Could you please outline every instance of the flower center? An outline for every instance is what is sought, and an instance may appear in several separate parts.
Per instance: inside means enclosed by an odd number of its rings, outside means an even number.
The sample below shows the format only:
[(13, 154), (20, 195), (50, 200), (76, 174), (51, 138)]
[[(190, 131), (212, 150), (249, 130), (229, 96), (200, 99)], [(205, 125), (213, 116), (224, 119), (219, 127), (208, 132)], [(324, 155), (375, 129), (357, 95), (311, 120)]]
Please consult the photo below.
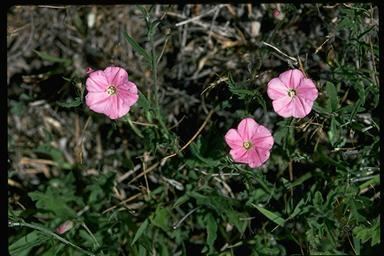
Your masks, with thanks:
[(296, 95), (296, 91), (293, 89), (289, 89), (288, 92), (288, 96), (292, 98), (293, 97)]
[(252, 147), (252, 143), (250, 141), (246, 141), (243, 143), (243, 147), (247, 150), (251, 148)]
[(115, 86), (114, 85), (110, 85), (107, 89), (106, 91), (108, 95), (113, 96), (111, 95), (115, 95), (117, 90)]

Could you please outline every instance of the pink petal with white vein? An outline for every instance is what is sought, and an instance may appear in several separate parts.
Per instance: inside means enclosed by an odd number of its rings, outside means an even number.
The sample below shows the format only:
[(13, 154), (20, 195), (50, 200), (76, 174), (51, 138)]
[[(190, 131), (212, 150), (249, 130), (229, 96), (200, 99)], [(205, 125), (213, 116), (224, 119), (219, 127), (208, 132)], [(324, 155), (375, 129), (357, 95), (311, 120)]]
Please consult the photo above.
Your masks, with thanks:
[(129, 91), (129, 93), (134, 94), (138, 94), (138, 92), (136, 84), (130, 81), (126, 82), (125, 82), (118, 85), (119, 90), (120, 89), (123, 89), (127, 91)]
[(121, 100), (122, 100), (125, 105), (130, 106), (134, 105), (137, 102), (138, 98), (138, 94), (132, 94), (124, 90), (119, 89), (121, 90), (119, 90), (119, 95), (118, 95)]
[(89, 92), (86, 96), (85, 98), (86, 102), (87, 105), (90, 106), (96, 104), (100, 102), (102, 102), (108, 99), (109, 95), (105, 92)]
[(122, 84), (127, 82), (128, 80), (128, 73), (123, 69), (119, 67), (107, 67), (104, 71), (106, 77), (110, 85), (111, 84), (116, 85), (117, 87)]
[(318, 96), (318, 91), (313, 81), (310, 79), (305, 78), (305, 79), (302, 80), (296, 90), (298, 98), (299, 97), (301, 97), (311, 101), (314, 101)]
[(304, 77), (303, 73), (300, 70), (296, 69), (293, 69), (286, 71), (279, 75), (280, 80), (289, 88), (293, 88), (292, 89), (296, 88)]
[(252, 139), (252, 141), (253, 145), (257, 148), (261, 148), (266, 150), (270, 150), (272, 147), (274, 143), (274, 140), (269, 130), (265, 127), (261, 125), (260, 125), (255, 133), (255, 135)]
[(267, 93), (269, 97), (273, 100), (277, 99), (284, 96), (288, 95), (288, 87), (282, 83), (282, 81), (278, 78), (273, 78), (268, 84)]
[(135, 84), (130, 82), (129, 83), (123, 84), (118, 87), (118, 96), (122, 99), (123, 99), (126, 104), (130, 106), (134, 105), (137, 101), (138, 99), (137, 88)]
[(288, 117), (292, 116), (292, 108), (291, 104), (292, 100), (293, 99), (288, 96), (285, 96), (283, 97), (273, 101), (272, 104), (275, 112), (281, 116), (284, 117)]
[(233, 149), (240, 147), (243, 147), (243, 141), (239, 134), (238, 133), (235, 129), (229, 129), (225, 136), (225, 140), (228, 145)]
[(105, 76), (103, 71), (95, 71), (90, 74), (86, 81), (86, 87), (88, 92), (101, 92), (106, 90), (108, 86), (108, 82), (106, 77)]
[(292, 100), (292, 116), (296, 118), (301, 118), (305, 116), (306, 116), (306, 107), (304, 105), (303, 101), (301, 101), (299, 97), (294, 97)]
[(110, 97), (107, 97), (105, 100), (101, 101), (98, 102), (93, 104), (94, 105), (89, 105), (87, 104), (90, 109), (95, 112), (99, 113), (103, 113), (105, 114), (106, 109), (109, 108), (110, 102)]
[(255, 148), (251, 148), (253, 149), (248, 150), (247, 155), (248, 153), (248, 165), (252, 168), (258, 167), (262, 165), (263, 162), (262, 161), (260, 157), (258, 152), (257, 152)]
[(112, 119), (116, 119), (119, 118), (119, 114), (118, 97), (115, 95), (109, 97), (109, 104), (106, 108), (104, 113), (109, 117)]
[(237, 130), (241, 138), (245, 141), (247, 141), (251, 139), (253, 135), (254, 132), (259, 125), (251, 118), (244, 118), (239, 124)]
[(246, 150), (242, 147), (237, 147), (239, 148), (232, 149), (230, 150), (230, 154), (232, 158), (235, 162), (242, 163), (248, 163), (248, 154), (247, 150)]
[(119, 118), (125, 115), (129, 112), (130, 108), (134, 103), (132, 104), (130, 104), (129, 100), (122, 97), (118, 97), (118, 114)]
[(297, 97), (296, 96), (293, 100), (293, 107), (292, 116), (296, 118), (302, 118), (309, 114), (312, 108), (313, 102), (314, 101), (309, 101), (303, 98)]
[(256, 148), (256, 153), (257, 151), (259, 158), (260, 156), (260, 163), (261, 161), (260, 165), (264, 164), (269, 158), (270, 156), (270, 152), (269, 150), (259, 149), (261, 148)]

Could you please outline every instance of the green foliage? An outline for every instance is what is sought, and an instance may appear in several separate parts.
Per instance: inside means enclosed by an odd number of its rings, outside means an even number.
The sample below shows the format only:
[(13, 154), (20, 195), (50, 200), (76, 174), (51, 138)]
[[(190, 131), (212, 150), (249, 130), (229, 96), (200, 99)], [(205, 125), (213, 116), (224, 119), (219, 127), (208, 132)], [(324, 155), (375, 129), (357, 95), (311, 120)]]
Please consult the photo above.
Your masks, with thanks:
[[(52, 103), (52, 109), (39, 108), (42, 123), (32, 130), (24, 120), (37, 100), (34, 90), (40, 92), (38, 86), (21, 85), (31, 91), (16, 90), (9, 102), (9, 141), (10, 161), (8, 169), (10, 235), (8, 248), (11, 255), (262, 255), (377, 255), (380, 236), (379, 197), (379, 103), (377, 26), (370, 23), (374, 10), (367, 4), (339, 4), (332, 6), (285, 4), (281, 9), (285, 16), (280, 20), (273, 16), (273, 6), (258, 10), (264, 15), (261, 35), (254, 36), (242, 20), (231, 19), (227, 26), (219, 30), (217, 25), (241, 5), (221, 9), (214, 18), (204, 15), (183, 25), (173, 26), (176, 19), (186, 20), (188, 5), (180, 18), (173, 7), (138, 6), (131, 14), (143, 20), (141, 29), (131, 28), (132, 36), (124, 32), (122, 37), (140, 58), (134, 63), (124, 63), (131, 68), (130, 75), (139, 87), (139, 99), (127, 115), (118, 120), (108, 120), (102, 115), (89, 117), (89, 112), (76, 110), (84, 109), (84, 79), (73, 75), (63, 80), (73, 85), (70, 92)], [(283, 118), (275, 114), (266, 92), (267, 80), (293, 65), (270, 48), (258, 47), (262, 40), (301, 60), (307, 75), (315, 80), (319, 94), (309, 115), (301, 119)], [(223, 135), (244, 117), (252, 117), (272, 131), (274, 142), (270, 157), (264, 165), (255, 169), (232, 161)], [(53, 129), (44, 118), (49, 114), (75, 120), (74, 124), (68, 122), (69, 129)], [(72, 60), (35, 51), (39, 58), (56, 66), (71, 68)], [(85, 38), (90, 31), (82, 16), (76, 13), (73, 25)], [(56, 228), (66, 221), (73, 221), (73, 227), (64, 234), (55, 233)], [(199, 36), (206, 27), (211, 29), (207, 38)], [(244, 9), (249, 18), (254, 19), (252, 10)], [(189, 14), (195, 16), (201, 12), (197, 7)], [(304, 24), (314, 29), (306, 33)], [(324, 36), (313, 36), (319, 29)], [(312, 52), (322, 44), (317, 54)]]
[(252, 86), (252, 81), (245, 81), (238, 83), (235, 82), (231, 74), (228, 74), (228, 79), (227, 83), (229, 87), (229, 90), (240, 99), (245, 101), (247, 105), (248, 104), (249, 104), (253, 101), (258, 103), (262, 107), (264, 112), (267, 112), (266, 103), (263, 96), (259, 90), (258, 88), (248, 88)]
[(252, 205), (256, 208), (265, 216), (269, 219), (275, 223), (280, 226), (284, 226), (285, 220), (279, 216), (275, 213), (272, 212), (268, 210), (263, 207), (255, 205)]
[(365, 225), (360, 225), (356, 227), (353, 229), (353, 233), (356, 237), (356, 238), (360, 239), (362, 243), (364, 243), (370, 240), (372, 240), (371, 241), (370, 245), (373, 246), (379, 243), (380, 241), (380, 223), (379, 218), (380, 217), (376, 218), (372, 224), (368, 227)]
[(20, 255), (24, 256), (29, 254), (33, 247), (40, 245), (46, 242), (46, 237), (44, 236), (39, 232), (35, 230), (23, 236), (9, 245), (9, 251), (10, 255)]
[(123, 35), (127, 41), (140, 55), (144, 57), (145, 61), (150, 65), (152, 63), (152, 59), (151, 55), (147, 53), (147, 51), (143, 48), (129, 35), (125, 32), (124, 31)]
[(73, 99), (67, 99), (66, 101), (62, 102), (57, 102), (57, 106), (58, 105), (65, 108), (72, 108), (80, 106), (82, 103), (82, 101), (80, 97), (77, 97)]
[(71, 60), (69, 59), (59, 57), (51, 55), (45, 52), (41, 52), (34, 50), (34, 51), (38, 56), (44, 60), (49, 61), (47, 62), (57, 63), (61, 63), (66, 66), (70, 65), (71, 64)]

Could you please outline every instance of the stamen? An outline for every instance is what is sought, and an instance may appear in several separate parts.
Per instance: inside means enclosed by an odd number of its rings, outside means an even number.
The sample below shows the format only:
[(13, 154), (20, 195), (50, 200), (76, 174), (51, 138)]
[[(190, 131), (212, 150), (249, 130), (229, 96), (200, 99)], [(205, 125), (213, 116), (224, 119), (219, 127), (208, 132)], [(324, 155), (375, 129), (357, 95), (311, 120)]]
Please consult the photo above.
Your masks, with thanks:
[(252, 147), (252, 143), (250, 141), (246, 141), (243, 143), (243, 147), (247, 150), (251, 148)]
[(292, 97), (296, 96), (296, 91), (293, 89), (289, 89), (288, 92), (288, 96), (292, 98)]
[(107, 89), (107, 91), (106, 89), (107, 94), (111, 96), (111, 95), (115, 95), (117, 90), (115, 86), (114, 85), (110, 85)]

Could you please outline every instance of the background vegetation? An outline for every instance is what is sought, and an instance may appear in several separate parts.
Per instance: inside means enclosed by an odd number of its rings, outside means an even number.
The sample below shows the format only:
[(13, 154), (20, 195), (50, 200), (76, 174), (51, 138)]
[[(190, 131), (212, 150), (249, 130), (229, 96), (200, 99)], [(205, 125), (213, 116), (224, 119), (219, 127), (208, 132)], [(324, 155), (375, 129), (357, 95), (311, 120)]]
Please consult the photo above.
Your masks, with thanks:
[[(8, 10), (7, 40), (8, 104), (8, 145), (9, 251), (11, 255), (298, 255), (377, 255), (379, 251), (380, 231), (379, 152), (378, 9), (370, 4), (340, 4), (330, 5), (308, 4), (244, 4), (236, 5), (77, 6), (14, 6)], [(140, 90), (140, 100), (122, 120), (112, 121), (103, 115), (91, 112), (84, 103), (86, 68), (103, 69), (111, 64), (125, 68)], [(266, 92), (266, 85), (271, 78), (292, 67), (301, 68), (318, 84), (319, 96), (311, 113), (303, 119), (283, 119), (275, 114)], [(251, 117), (271, 130), (275, 139), (270, 159), (263, 167), (256, 169), (233, 163), (228, 155), (229, 149), (224, 141), (224, 134), (244, 117)], [(74, 226), (63, 235), (55, 234), (55, 228), (69, 220)]]

